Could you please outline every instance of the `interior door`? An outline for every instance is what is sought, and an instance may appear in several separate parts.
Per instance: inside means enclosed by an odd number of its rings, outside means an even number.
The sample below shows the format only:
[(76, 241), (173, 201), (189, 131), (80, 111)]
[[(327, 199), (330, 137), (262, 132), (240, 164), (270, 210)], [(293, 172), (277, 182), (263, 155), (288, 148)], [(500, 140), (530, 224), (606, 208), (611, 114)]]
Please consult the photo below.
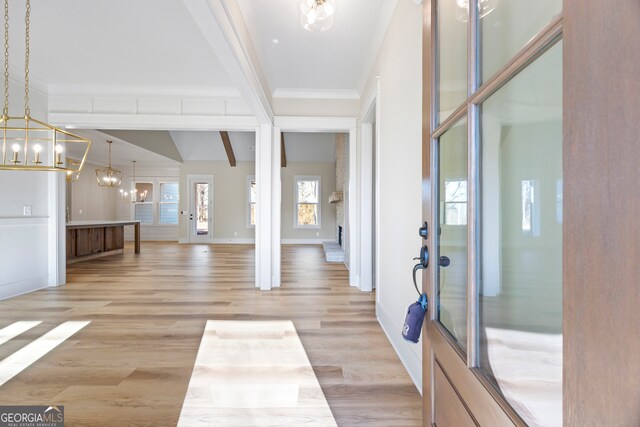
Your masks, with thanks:
[(210, 175), (204, 176), (191, 176), (188, 178), (189, 192), (189, 243), (213, 243), (213, 206), (214, 201), (213, 194), (213, 176)]
[(423, 287), (430, 301), (423, 346), (424, 425), (451, 426), (562, 426), (563, 349), (562, 310), (563, 153), (562, 117), (563, 85), (562, 1), (519, 2), (432, 0), (425, 3), (424, 52), (423, 213), (431, 231), (424, 242), (430, 252), (431, 264), (423, 273)]

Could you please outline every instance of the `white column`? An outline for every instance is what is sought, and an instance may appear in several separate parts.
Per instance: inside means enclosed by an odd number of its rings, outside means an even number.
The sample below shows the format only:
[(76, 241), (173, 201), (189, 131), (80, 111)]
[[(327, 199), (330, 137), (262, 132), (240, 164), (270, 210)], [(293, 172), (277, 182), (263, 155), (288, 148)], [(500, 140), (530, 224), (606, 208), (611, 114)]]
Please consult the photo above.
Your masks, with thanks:
[(256, 190), (257, 195), (256, 212), (256, 286), (263, 290), (269, 290), (274, 286), (279, 286), (280, 282), (280, 169), (279, 144), (275, 140), (275, 135), (280, 135), (280, 131), (275, 129), (270, 125), (261, 125), (256, 131)]
[(271, 238), (272, 250), (272, 278), (271, 283), (272, 287), (280, 287), (281, 281), (281, 192), (282, 188), (281, 179), (281, 129), (276, 127), (273, 131), (272, 147), (273, 151), (272, 174), (272, 204), (271, 208), (272, 212), (272, 234)]
[(66, 220), (65, 211), (66, 203), (65, 174), (58, 172), (49, 172), (47, 181), (48, 191), (48, 286), (59, 286), (66, 284)]

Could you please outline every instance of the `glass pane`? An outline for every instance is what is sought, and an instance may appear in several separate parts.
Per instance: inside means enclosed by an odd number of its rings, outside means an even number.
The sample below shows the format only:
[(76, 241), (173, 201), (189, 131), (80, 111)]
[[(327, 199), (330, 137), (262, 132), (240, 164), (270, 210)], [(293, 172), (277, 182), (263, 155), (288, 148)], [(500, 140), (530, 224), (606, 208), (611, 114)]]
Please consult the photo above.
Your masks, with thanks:
[(256, 183), (255, 179), (250, 179), (249, 184), (250, 203), (255, 203), (256, 201)]
[(209, 231), (209, 184), (205, 183), (195, 183), (196, 224), (195, 235), (208, 235)]
[(177, 202), (179, 199), (179, 187), (178, 183), (160, 183), (160, 202)]
[(562, 13), (562, 0), (480, 0), (480, 24), (482, 76), (482, 80), (486, 81), (520, 51), (530, 39), (537, 34), (557, 16)]
[(137, 203), (134, 208), (135, 214), (135, 220), (140, 220), (142, 224), (153, 224), (153, 205), (149, 203), (150, 204), (143, 204)]
[(463, 119), (441, 137), (439, 141), (439, 193), (440, 201), (439, 256), (448, 258), (451, 263), (447, 266), (438, 266), (439, 288), (439, 296), (438, 319), (442, 323), (458, 342), (462, 349), (466, 349), (467, 323), (467, 165), (467, 120)]
[(484, 188), (482, 199), (482, 273), (480, 303), (480, 367), (498, 390), (530, 426), (562, 426), (562, 116), (562, 47), (559, 43), (494, 94), (482, 106), (482, 180)]
[(298, 192), (298, 202), (303, 203), (318, 203), (319, 196), (318, 192), (319, 186), (319, 180), (297, 180)]
[(160, 203), (160, 224), (178, 224), (178, 203)]
[(439, 95), (438, 118), (439, 124), (443, 121), (457, 108), (467, 100), (467, 20), (468, 0), (438, 0), (438, 36), (439, 70), (438, 95)]
[(298, 204), (298, 225), (304, 226), (305, 225), (318, 225), (318, 204)]
[(136, 183), (135, 186), (136, 202), (153, 202), (153, 183)]

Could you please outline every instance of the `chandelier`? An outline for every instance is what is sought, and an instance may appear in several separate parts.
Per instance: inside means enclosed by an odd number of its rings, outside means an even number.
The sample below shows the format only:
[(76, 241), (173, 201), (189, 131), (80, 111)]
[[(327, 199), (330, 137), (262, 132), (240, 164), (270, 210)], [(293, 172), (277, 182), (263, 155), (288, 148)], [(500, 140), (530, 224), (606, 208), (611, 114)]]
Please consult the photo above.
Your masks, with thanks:
[(133, 167), (133, 176), (131, 182), (131, 186), (130, 191), (125, 191), (124, 189), (120, 189), (120, 193), (123, 200), (126, 201), (130, 200), (133, 203), (137, 202), (136, 176), (136, 161), (134, 160), (132, 161)]
[(301, 24), (303, 28), (311, 32), (319, 32), (327, 30), (333, 26), (336, 10), (336, 0), (298, 0), (298, 10)]
[(111, 151), (112, 141), (107, 141), (109, 153), (108, 156), (108, 168), (100, 168), (95, 170), (97, 180), (99, 186), (104, 187), (115, 188), (120, 186), (122, 181), (123, 174), (120, 170), (112, 168), (111, 159)]
[[(481, 18), (485, 17), (495, 9), (497, 4), (497, 0), (477, 0), (478, 6), (478, 17)], [(456, 0), (457, 8), (456, 19), (461, 22), (468, 22), (469, 4), (469, 0)]]
[[(0, 129), (2, 141), (1, 152), (0, 170), (55, 171), (66, 172), (68, 177), (77, 174), (81, 171), (91, 144), (90, 140), (71, 133), (31, 117), (29, 103), (29, 71), (30, 49), (30, 15), (31, 11), (30, 0), (26, 0), (25, 30), (25, 57), (24, 116), (9, 116), (9, 15), (8, 0), (4, 0), (4, 10), (4, 105), (0, 119)], [(66, 162), (65, 154), (70, 148), (82, 159), (78, 162)]]

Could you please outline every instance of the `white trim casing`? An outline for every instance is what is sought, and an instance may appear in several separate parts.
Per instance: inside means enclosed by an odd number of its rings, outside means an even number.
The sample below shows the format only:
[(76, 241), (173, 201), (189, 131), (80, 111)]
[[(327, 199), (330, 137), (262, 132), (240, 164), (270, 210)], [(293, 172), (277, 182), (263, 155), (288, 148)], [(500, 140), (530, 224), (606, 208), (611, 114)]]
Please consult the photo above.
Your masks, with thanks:
[[(379, 218), (378, 194), (376, 194), (376, 206), (373, 206), (373, 200), (374, 184), (373, 173), (378, 174), (379, 166), (373, 164), (374, 143), (378, 144), (380, 139), (379, 132), (380, 111), (379, 98), (380, 81), (377, 77), (367, 97), (361, 113), (361, 155), (360, 162), (361, 182), (360, 215), (361, 237), (361, 291), (372, 291), (375, 287), (373, 269), (375, 264), (375, 277), (380, 277), (379, 269), (380, 263), (374, 250), (377, 246), (373, 240), (380, 234), (379, 225), (375, 224), (376, 230), (372, 237), (373, 223), (373, 213), (375, 208), (377, 218)], [(376, 157), (376, 164), (380, 159)]]
[[(275, 140), (278, 141), (277, 148), (277, 168), (273, 168), (277, 171), (278, 185), (280, 178), (280, 132), (316, 132), (349, 133), (348, 191), (345, 198), (346, 212), (348, 216), (347, 229), (347, 246), (346, 250), (347, 256), (346, 265), (349, 270), (349, 280), (350, 286), (359, 287), (360, 274), (359, 270), (360, 262), (360, 230), (358, 226), (358, 206), (359, 202), (358, 193), (359, 186), (358, 163), (357, 117), (318, 117), (296, 116), (275, 116), (274, 120), (275, 128)], [(278, 256), (277, 265), (273, 266), (278, 270), (278, 278), (280, 271), (280, 253), (278, 247)], [(273, 228), (277, 227), (277, 236), (280, 236), (280, 227), (278, 223)], [(277, 242), (279, 248), (280, 240)], [(280, 197), (277, 202), (280, 203)]]

